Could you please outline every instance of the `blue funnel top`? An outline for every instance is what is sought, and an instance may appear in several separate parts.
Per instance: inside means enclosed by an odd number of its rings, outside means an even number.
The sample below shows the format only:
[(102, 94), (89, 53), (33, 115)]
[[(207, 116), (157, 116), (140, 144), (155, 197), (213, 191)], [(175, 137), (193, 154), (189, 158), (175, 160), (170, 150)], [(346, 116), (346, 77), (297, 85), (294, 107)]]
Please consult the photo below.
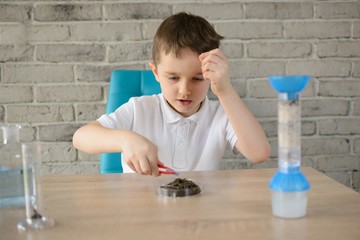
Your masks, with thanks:
[(277, 92), (282, 93), (287, 93), (290, 95), (301, 92), (306, 86), (309, 80), (310, 80), (310, 76), (305, 75), (293, 76), (288, 76), (284, 75), (286, 76), (269, 76), (268, 79), (271, 85)]

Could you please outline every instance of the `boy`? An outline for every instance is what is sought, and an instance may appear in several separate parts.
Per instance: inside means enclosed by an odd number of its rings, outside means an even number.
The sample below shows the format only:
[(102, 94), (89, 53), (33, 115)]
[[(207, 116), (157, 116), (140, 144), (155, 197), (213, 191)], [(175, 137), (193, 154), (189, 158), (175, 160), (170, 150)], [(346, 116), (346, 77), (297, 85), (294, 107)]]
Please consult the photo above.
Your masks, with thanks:
[[(133, 98), (127, 103), (118, 108), (114, 113), (102, 116), (97, 120), (82, 127), (75, 132), (73, 139), (73, 144), (77, 149), (90, 153), (96, 154), (106, 152), (123, 152), (123, 171), (147, 175), (159, 176), (157, 163), (162, 163), (178, 171), (207, 170), (214, 170), (219, 169), (220, 162), (227, 147), (234, 151), (238, 150), (249, 160), (256, 163), (264, 161), (269, 157), (270, 147), (261, 125), (257, 121), (237, 94), (231, 83), (229, 76), (227, 59), (218, 48), (222, 38), (204, 18), (181, 12), (169, 17), (162, 22), (155, 35), (153, 45), (153, 59), (149, 65), (161, 87), (163, 93), (156, 95)], [(209, 86), (220, 101), (210, 101), (207, 97)]]

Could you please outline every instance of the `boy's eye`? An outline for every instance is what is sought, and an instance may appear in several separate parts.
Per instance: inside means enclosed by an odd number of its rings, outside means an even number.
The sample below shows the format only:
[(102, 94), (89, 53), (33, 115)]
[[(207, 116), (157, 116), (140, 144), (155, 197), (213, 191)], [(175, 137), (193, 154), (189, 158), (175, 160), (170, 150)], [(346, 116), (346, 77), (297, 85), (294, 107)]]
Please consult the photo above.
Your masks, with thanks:
[(175, 76), (169, 76), (168, 79), (171, 80), (178, 80), (179, 78)]
[(203, 79), (203, 77), (201, 76), (197, 76), (193, 78), (194, 80), (198, 81), (202, 81)]

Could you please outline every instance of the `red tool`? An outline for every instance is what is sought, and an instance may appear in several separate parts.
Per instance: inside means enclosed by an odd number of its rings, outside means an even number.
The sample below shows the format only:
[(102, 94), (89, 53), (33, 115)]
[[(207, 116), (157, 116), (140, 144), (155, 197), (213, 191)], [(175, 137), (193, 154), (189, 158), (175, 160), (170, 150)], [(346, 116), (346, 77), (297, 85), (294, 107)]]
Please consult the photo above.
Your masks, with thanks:
[(172, 169), (160, 163), (158, 163), (159, 171), (160, 174), (173, 174), (177, 176), (179, 175), (179, 173)]

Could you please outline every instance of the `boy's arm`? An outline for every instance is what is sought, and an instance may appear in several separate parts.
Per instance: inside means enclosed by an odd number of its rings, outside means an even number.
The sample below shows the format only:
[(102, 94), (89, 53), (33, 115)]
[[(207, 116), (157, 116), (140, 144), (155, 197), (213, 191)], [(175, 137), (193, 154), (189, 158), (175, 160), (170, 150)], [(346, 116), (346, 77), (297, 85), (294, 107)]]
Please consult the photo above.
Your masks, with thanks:
[(203, 77), (211, 81), (211, 89), (217, 96), (233, 128), (238, 139), (235, 146), (248, 160), (257, 163), (267, 160), (271, 151), (269, 143), (261, 126), (254, 116), (249, 110), (237, 93), (231, 83), (228, 72), (228, 63), (223, 53), (218, 48), (202, 54), (198, 57), (202, 63)]
[(98, 121), (94, 121), (78, 129), (73, 136), (73, 143), (74, 147), (82, 151), (93, 154), (97, 154), (107, 152), (123, 152), (123, 158), (131, 169), (140, 174), (158, 176), (159, 174), (157, 164), (159, 162), (157, 152), (157, 147), (150, 141), (144, 137), (134, 132), (126, 130), (109, 129), (102, 126)]

